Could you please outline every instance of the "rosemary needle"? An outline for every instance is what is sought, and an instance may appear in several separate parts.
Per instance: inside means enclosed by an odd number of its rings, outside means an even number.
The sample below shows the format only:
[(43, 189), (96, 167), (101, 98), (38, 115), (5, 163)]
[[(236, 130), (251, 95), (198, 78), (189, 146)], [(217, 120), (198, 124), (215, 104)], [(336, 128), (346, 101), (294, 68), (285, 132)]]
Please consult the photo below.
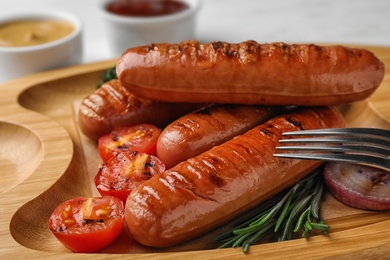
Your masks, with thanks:
[(98, 83), (97, 88), (100, 88), (104, 83), (114, 79), (117, 79), (116, 68), (116, 66), (115, 66), (111, 68), (106, 70), (101, 77), (101, 81)]
[(242, 247), (243, 252), (248, 253), (251, 245), (257, 242), (266, 235), (272, 232), (278, 234), (278, 241), (288, 240), (293, 238), (293, 234), (302, 230), (302, 237), (309, 237), (310, 231), (315, 230), (320, 231), (326, 234), (330, 227), (323, 222), (320, 213), (320, 205), (322, 200), (323, 192), (322, 168), (318, 168), (313, 173), (297, 182), (293, 187), (283, 193), (282, 196), (277, 196), (264, 203), (267, 205), (258, 211), (250, 218), (244, 221), (231, 230), (216, 237), (217, 241), (223, 243), (219, 248), (234, 247)]

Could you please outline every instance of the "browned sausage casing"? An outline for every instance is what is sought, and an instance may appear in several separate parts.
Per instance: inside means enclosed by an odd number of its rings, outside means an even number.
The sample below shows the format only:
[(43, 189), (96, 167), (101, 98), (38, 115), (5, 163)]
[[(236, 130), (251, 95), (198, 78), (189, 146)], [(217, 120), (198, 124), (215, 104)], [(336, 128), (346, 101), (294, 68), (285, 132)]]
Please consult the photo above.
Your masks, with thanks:
[(119, 80), (112, 80), (102, 85), (102, 86), (83, 100), (78, 110), (78, 121), (80, 129), (87, 137), (96, 140), (103, 135), (108, 133), (116, 127), (126, 126), (141, 123), (149, 123), (157, 126), (161, 128), (165, 126), (177, 118), (202, 106), (201, 104), (179, 103), (170, 103), (153, 101), (136, 97), (120, 84)]
[(140, 97), (156, 100), (172, 102), (198, 102), (285, 105), (316, 106), (321, 105), (338, 105), (364, 99), (370, 95), (379, 85), (384, 76), (384, 64), (374, 54), (367, 50), (340, 46), (320, 46), (312, 44), (290, 44), (280, 43), (262, 44), (252, 41), (248, 41), (237, 44), (231, 44), (224, 42), (214, 42), (206, 44), (201, 44), (196, 41), (188, 41), (177, 44), (154, 44), (128, 49), (117, 62), (117, 72), (119, 79), (129, 91)]
[(161, 133), (157, 142), (157, 156), (165, 165), (167, 169), (173, 167), (178, 163), (187, 159), (194, 157), (207, 150), (247, 131), (275, 115), (282, 110), (281, 107), (276, 107), (256, 105), (214, 105), (205, 107), (183, 116), (169, 124)]
[(295, 183), (322, 163), (318, 161), (309, 161), (278, 158), (273, 156), (282, 132), (295, 130), (340, 127), (344, 127), (345, 123), (341, 115), (337, 110), (327, 107), (319, 107), (286, 114), (273, 118), (249, 131), (244, 134), (211, 149), (196, 157), (183, 162), (140, 185), (129, 196), (126, 203), (125, 220), (128, 227), (135, 239), (142, 244), (154, 247), (166, 247), (175, 245), (195, 237), (222, 224)]

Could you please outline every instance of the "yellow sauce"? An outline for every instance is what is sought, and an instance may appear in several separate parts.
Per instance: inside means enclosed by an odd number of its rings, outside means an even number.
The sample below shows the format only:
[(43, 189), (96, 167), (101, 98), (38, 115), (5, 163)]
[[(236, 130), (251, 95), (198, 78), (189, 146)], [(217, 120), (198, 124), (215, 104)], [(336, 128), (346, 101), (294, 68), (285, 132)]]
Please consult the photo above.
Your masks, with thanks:
[(21, 20), (0, 24), (0, 46), (7, 47), (13, 47), (30, 46), (42, 44), (51, 42), (62, 38), (68, 35), (75, 29), (73, 24), (67, 21), (57, 20)]

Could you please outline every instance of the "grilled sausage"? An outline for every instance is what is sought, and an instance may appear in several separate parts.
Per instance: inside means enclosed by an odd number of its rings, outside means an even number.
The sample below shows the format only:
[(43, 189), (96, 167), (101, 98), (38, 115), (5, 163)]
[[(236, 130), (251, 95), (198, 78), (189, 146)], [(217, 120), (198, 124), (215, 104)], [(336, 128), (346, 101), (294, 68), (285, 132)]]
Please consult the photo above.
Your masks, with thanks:
[(157, 142), (156, 151), (157, 149), (157, 157), (165, 164), (166, 168), (170, 168), (182, 161), (194, 157), (207, 150), (247, 131), (275, 115), (281, 108), (277, 107), (254, 105), (214, 105), (202, 108), (179, 118), (167, 126), (161, 133)]
[(136, 97), (120, 84), (119, 80), (112, 80), (102, 85), (102, 86), (83, 100), (78, 110), (78, 121), (80, 129), (87, 137), (96, 140), (103, 135), (109, 133), (116, 127), (126, 126), (141, 123), (149, 123), (157, 126), (161, 128), (165, 126), (177, 118), (202, 106), (201, 104), (189, 103), (170, 103), (153, 101)]
[(224, 42), (213, 42), (206, 44), (201, 44), (196, 41), (188, 41), (178, 44), (154, 44), (128, 49), (117, 62), (117, 73), (120, 81), (128, 90), (140, 97), (168, 102), (197, 102), (284, 105), (317, 106), (339, 105), (365, 99), (378, 87), (384, 76), (384, 64), (372, 53), (367, 50), (340, 46), (320, 46), (312, 44), (287, 44), (283, 43), (259, 44), (253, 41), (248, 41), (237, 44), (231, 44)]
[(142, 244), (154, 247), (167, 247), (175, 245), (195, 237), (215, 227), (224, 223), (295, 183), (321, 164), (319, 161), (307, 161), (278, 158), (273, 156), (282, 132), (309, 129), (339, 127), (344, 127), (345, 123), (341, 115), (337, 110), (327, 107), (311, 108), (275, 117), (239, 136), (209, 150), (196, 157), (183, 162), (138, 186), (129, 196), (126, 202), (125, 219), (127, 226), (135, 239)]

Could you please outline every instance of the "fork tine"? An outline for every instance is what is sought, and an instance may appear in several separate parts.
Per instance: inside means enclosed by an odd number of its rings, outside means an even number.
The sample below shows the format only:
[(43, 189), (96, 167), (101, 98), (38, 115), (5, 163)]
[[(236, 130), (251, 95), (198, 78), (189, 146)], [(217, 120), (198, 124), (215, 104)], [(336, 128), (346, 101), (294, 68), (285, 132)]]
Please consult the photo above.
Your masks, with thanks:
[(320, 160), (338, 162), (346, 162), (355, 163), (363, 165), (372, 166), (384, 170), (389, 171), (390, 167), (390, 160), (381, 158), (363, 155), (351, 154), (317, 154), (303, 153), (301, 154), (295, 153), (293, 154), (274, 154), (274, 156), (284, 158), (297, 159)]
[(390, 130), (385, 129), (373, 128), (331, 128), (327, 129), (304, 130), (297, 131), (285, 132), (282, 134), (285, 136), (308, 135), (371, 135), (381, 139), (386, 139), (390, 140)]
[(327, 145), (317, 146), (307, 145), (297, 146), (299, 145), (293, 146), (280, 146), (276, 147), (277, 150), (296, 151), (312, 151), (331, 152), (335, 152), (339, 153), (348, 152), (356, 154), (365, 154), (365, 155), (369, 154), (373, 156), (376, 156), (381, 158), (388, 159), (390, 155), (390, 150), (388, 149), (377, 147), (357, 145), (353, 145), (347, 144), (349, 145)]
[(299, 138), (283, 139), (279, 140), (279, 143), (330, 143), (357, 144), (364, 145), (362, 144), (373, 145), (379, 147), (389, 147), (390, 145), (390, 138), (389, 140), (377, 138), (367, 137), (358, 137), (352, 136), (340, 137), (334, 136), (336, 137), (317, 137), (313, 134), (308, 138)]
[[(326, 129), (306, 130), (283, 133), (283, 136), (289, 136), (295, 138), (282, 139), (278, 141), (282, 144), (299, 144), (297, 145), (286, 145), (275, 147), (278, 150), (295, 151), (293, 153), (274, 153), (275, 157), (298, 159), (319, 160), (330, 161), (347, 162), (373, 166), (390, 172), (390, 131), (385, 129), (367, 128), (334, 128), (332, 129)], [(296, 151), (301, 151), (298, 154)]]

